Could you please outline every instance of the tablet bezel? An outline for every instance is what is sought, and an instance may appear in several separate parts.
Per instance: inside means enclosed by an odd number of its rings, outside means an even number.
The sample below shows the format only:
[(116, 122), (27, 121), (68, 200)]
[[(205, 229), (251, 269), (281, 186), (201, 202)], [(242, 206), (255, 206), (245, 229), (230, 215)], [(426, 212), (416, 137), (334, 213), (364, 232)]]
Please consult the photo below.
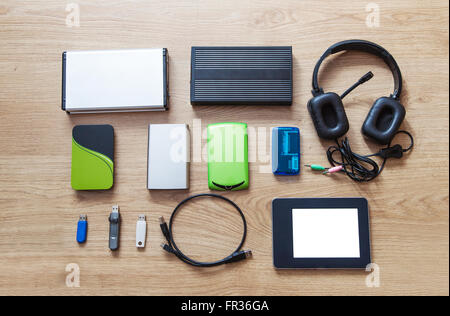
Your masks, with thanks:
[[(277, 198), (272, 201), (273, 244), (273, 263), (276, 269), (365, 269), (371, 262), (370, 231), (368, 201), (364, 198)], [(353, 208), (358, 208), (359, 237), (360, 241), (360, 258), (294, 258), (293, 253), (293, 240), (292, 209), (313, 209), (315, 208), (320, 209)]]

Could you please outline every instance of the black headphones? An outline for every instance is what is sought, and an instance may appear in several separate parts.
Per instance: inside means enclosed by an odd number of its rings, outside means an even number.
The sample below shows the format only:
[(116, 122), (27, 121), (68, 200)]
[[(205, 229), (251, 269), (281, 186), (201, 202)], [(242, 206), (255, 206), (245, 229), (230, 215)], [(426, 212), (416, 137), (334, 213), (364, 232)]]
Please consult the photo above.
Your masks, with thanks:
[[(337, 43), (328, 48), (320, 58), (315, 67), (312, 80), (312, 91), (313, 97), (308, 103), (308, 109), (318, 134), (321, 138), (335, 140), (336, 144), (329, 147), (327, 151), (328, 162), (335, 168), (326, 168), (319, 166), (307, 165), (316, 170), (327, 170), (323, 173), (328, 174), (340, 171), (344, 173), (354, 181), (365, 182), (375, 179), (384, 169), (387, 159), (392, 158), (400, 158), (414, 147), (414, 138), (409, 132), (398, 130), (405, 117), (406, 112), (404, 106), (399, 102), (402, 89), (402, 76), (399, 68), (395, 60), (389, 52), (382, 47), (372, 42), (361, 40), (350, 40)], [(382, 58), (391, 70), (394, 78), (394, 92), (388, 97), (382, 97), (377, 99), (370, 110), (362, 126), (362, 133), (367, 137), (374, 140), (380, 144), (386, 146), (376, 153), (367, 155), (361, 155), (352, 151), (347, 136), (340, 143), (338, 138), (346, 134), (349, 128), (349, 124), (342, 101), (342, 99), (357, 87), (373, 77), (372, 72), (368, 72), (340, 96), (332, 92), (324, 93), (318, 82), (318, 75), (321, 64), (328, 56), (342, 51), (362, 51)], [(391, 146), (392, 139), (399, 133), (406, 134), (411, 140), (409, 147), (405, 148), (398, 144)], [(378, 157), (383, 160), (380, 166), (372, 157)]]
[(406, 112), (404, 107), (399, 101), (402, 89), (402, 76), (397, 63), (390, 53), (382, 47), (372, 42), (361, 40), (347, 40), (335, 44), (328, 48), (320, 58), (317, 63), (314, 69), (312, 81), (312, 91), (313, 97), (308, 103), (308, 109), (317, 131), (319, 137), (326, 139), (337, 139), (346, 134), (349, 128), (349, 124), (342, 101), (345, 96), (361, 84), (371, 79), (373, 75), (370, 71), (340, 96), (333, 92), (324, 93), (318, 82), (318, 75), (321, 64), (330, 55), (343, 51), (362, 51), (382, 58), (389, 67), (394, 77), (394, 92), (388, 97), (382, 97), (377, 99), (370, 110), (362, 126), (362, 132), (365, 136), (374, 140), (380, 144), (385, 145), (390, 143), (404, 119)]

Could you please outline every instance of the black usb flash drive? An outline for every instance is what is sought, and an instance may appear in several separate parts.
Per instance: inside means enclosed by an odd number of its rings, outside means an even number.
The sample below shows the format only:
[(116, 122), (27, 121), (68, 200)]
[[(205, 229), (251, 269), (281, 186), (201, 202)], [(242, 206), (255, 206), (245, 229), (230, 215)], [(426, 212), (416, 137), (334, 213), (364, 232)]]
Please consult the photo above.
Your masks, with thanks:
[(113, 251), (118, 250), (119, 246), (119, 242), (120, 222), (119, 206), (115, 205), (112, 207), (112, 211), (109, 217), (110, 226), (109, 239), (109, 249)]

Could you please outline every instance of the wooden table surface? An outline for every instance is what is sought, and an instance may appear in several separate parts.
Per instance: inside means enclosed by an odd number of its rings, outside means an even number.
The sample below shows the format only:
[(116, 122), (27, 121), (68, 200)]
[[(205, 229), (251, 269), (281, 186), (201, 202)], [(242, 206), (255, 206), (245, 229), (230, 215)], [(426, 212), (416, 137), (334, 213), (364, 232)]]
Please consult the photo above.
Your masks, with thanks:
[[(152, 1), (144, 0), (108, 1), (76, 0), (71, 1), (42, 0), (28, 1), (2, 0), (0, 4), (0, 295), (108, 295), (364, 295), (449, 294), (449, 1), (397, 1), (379, 0), (374, 4), (358, 1), (298, 1), (238, 0)], [(275, 177), (267, 170), (270, 126), (297, 125), (302, 131), (302, 162), (326, 164), (325, 150), (331, 143), (319, 140), (306, 108), (310, 93), (310, 80), (316, 60), (328, 46), (338, 41), (352, 38), (368, 39), (385, 47), (395, 56), (404, 76), (404, 92), (401, 99), (408, 112), (402, 127), (414, 135), (416, 142), (413, 152), (401, 160), (389, 161), (383, 174), (372, 183), (358, 184), (341, 175), (323, 176), (304, 169), (299, 177)], [(245, 247), (253, 250), (253, 259), (235, 264), (209, 269), (193, 268), (164, 253), (159, 246), (163, 240), (158, 223), (158, 216), (169, 217), (176, 204), (190, 194), (207, 192), (207, 166), (202, 153), (205, 144), (204, 133), (207, 123), (243, 120), (254, 132), (249, 136), (251, 163), (250, 190), (224, 194), (243, 208), (250, 226)], [(380, 287), (366, 287), (366, 271), (276, 271), (272, 265), (271, 200), (275, 197), (360, 197), (367, 197), (370, 206), (373, 260), (379, 267)], [(61, 110), (61, 53), (66, 50), (140, 48), (167, 47), (170, 57), (170, 108), (169, 112), (68, 115)], [(222, 106), (192, 107), (189, 102), (190, 47), (194, 45), (292, 45), (294, 56), (294, 104), (290, 107), (232, 107)], [(326, 63), (320, 77), (326, 90), (342, 92), (367, 71), (372, 70), (376, 76), (345, 99), (345, 104), (351, 127), (348, 135), (355, 152), (366, 153), (377, 151), (379, 147), (361, 136), (360, 127), (374, 99), (391, 93), (393, 82), (388, 68), (376, 58), (362, 53), (346, 53)], [(188, 123), (191, 128), (194, 161), (191, 166), (190, 191), (149, 192), (146, 188), (147, 128), (149, 123)], [(76, 192), (70, 188), (71, 130), (75, 124), (113, 124), (116, 138), (116, 168), (114, 189), (103, 192)], [(207, 201), (187, 206), (178, 218), (176, 236), (182, 248), (197, 258), (207, 260), (227, 255), (240, 237), (239, 218), (225, 205)], [(109, 212), (113, 204), (120, 204), (123, 219), (121, 250), (112, 256), (107, 246)], [(149, 218), (149, 233), (146, 250), (138, 251), (135, 246), (135, 228), (137, 217), (142, 213)], [(89, 225), (88, 243), (80, 247), (74, 240), (79, 213), (88, 213)], [(80, 288), (66, 287), (66, 265), (76, 263), (80, 269)], [(74, 25), (77, 7), (79, 11), (79, 26)]]

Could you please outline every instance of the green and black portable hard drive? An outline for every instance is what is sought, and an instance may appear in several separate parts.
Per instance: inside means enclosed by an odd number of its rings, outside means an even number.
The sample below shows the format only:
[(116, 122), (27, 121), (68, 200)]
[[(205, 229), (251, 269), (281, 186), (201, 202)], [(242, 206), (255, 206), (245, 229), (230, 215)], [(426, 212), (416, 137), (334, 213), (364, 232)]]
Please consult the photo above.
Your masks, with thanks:
[(73, 128), (72, 135), (72, 153), (71, 176), (71, 185), (74, 190), (103, 190), (110, 189), (113, 185), (114, 163), (114, 128), (110, 125), (78, 125)]
[(247, 124), (243, 123), (219, 123), (208, 125), (207, 132), (208, 160), (208, 185), (211, 190), (238, 190), (247, 189), (249, 185), (248, 152), (248, 141)]

